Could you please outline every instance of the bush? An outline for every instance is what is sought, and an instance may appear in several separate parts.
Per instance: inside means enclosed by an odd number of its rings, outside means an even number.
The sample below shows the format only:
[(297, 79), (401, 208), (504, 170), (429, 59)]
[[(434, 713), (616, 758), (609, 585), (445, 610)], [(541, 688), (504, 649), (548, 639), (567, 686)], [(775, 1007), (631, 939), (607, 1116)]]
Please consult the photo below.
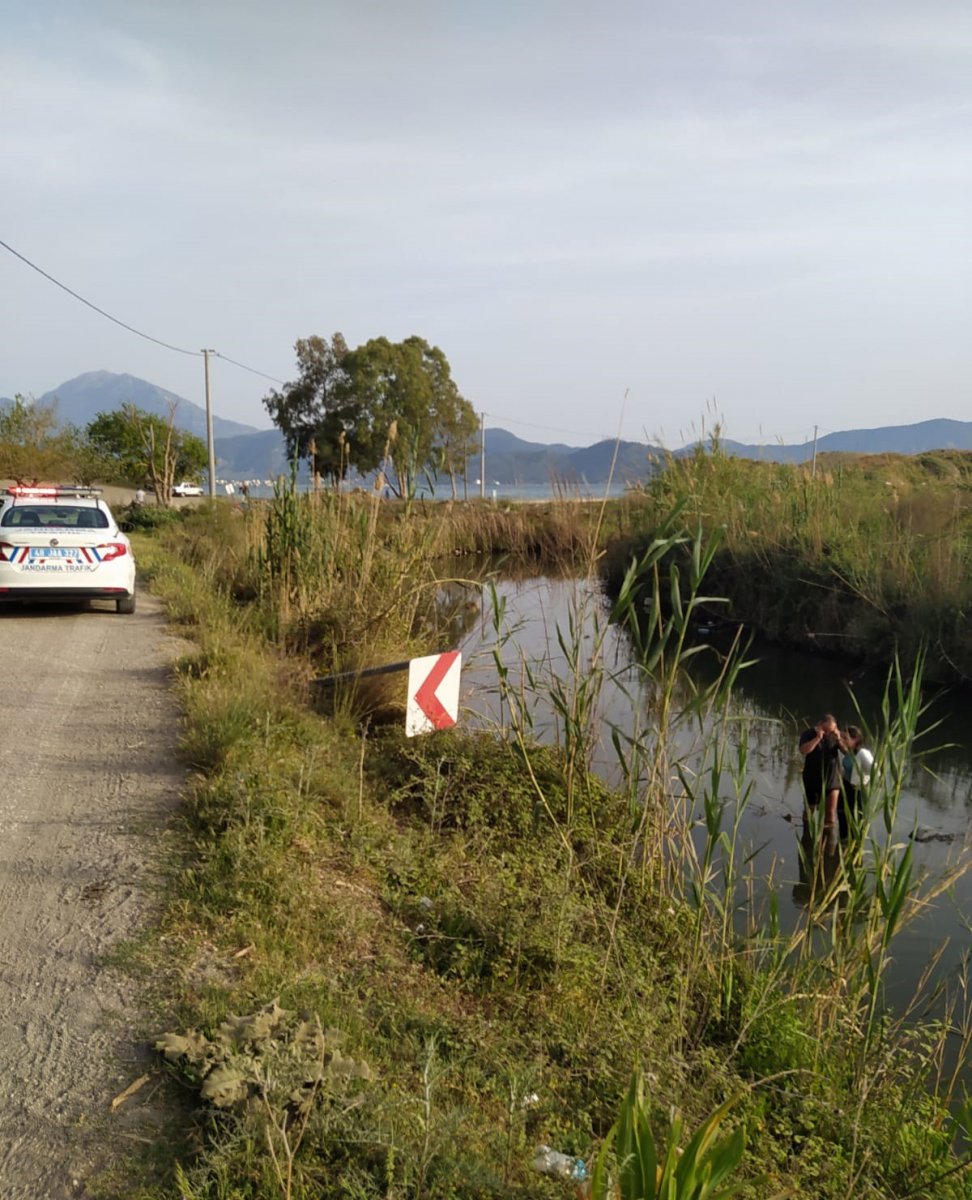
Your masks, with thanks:
[(163, 507), (155, 505), (137, 505), (133, 503), (123, 509), (118, 519), (119, 527), (126, 532), (142, 531), (149, 532), (168, 527), (182, 520), (189, 510)]

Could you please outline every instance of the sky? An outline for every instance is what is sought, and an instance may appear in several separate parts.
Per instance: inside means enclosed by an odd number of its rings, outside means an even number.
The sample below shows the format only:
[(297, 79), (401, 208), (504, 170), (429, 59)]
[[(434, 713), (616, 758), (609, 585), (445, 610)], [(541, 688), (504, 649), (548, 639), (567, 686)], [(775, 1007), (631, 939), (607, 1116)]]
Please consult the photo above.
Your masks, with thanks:
[[(749, 442), (802, 442), (813, 434), (937, 418), (972, 419), (972, 7), (964, 0), (638, 0), (115, 0), (0, 0), (0, 240), (114, 317), (184, 351), (212, 347), (215, 414), (267, 428), (261, 398), (274, 382), (225, 361), (229, 358), (283, 382), (295, 378), (295, 339), (341, 331), (350, 344), (417, 334), (444, 349), (461, 392), (493, 424), (531, 440), (582, 444), (617, 435), (678, 446), (719, 424), (727, 437)], [(0, 247), (0, 395), (42, 394), (86, 370), (128, 372), (203, 404), (202, 357), (156, 346), (97, 315)]]

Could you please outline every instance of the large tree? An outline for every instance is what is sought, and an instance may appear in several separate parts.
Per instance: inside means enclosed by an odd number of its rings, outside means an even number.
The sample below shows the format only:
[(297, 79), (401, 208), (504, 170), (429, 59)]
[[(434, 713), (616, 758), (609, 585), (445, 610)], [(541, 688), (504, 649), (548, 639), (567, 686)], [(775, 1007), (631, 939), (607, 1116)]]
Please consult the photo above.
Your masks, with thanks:
[(86, 429), (86, 437), (89, 444), (105, 465), (106, 472), (113, 480), (139, 486), (149, 483), (160, 505), (167, 506), (171, 503), (171, 491), (176, 478), (197, 479), (208, 463), (208, 448), (197, 436), (175, 427), (175, 405), (171, 406), (167, 417), (145, 412), (132, 405), (126, 405), (120, 410), (98, 414)]
[(461, 397), (443, 352), (416, 335), (396, 344), (385, 338), (373, 339), (350, 351), (341, 334), (336, 333), (329, 344), (326, 338), (312, 337), (296, 341), (299, 379), (267, 394), (263, 402), (276, 426), (285, 434), (289, 457), (308, 460), (315, 475), (322, 474), (334, 481), (344, 478), (350, 466), (365, 475), (379, 467), (387, 454), (393, 470), (387, 482), (399, 496), (412, 497), (424, 469), (442, 467), (449, 472), (456, 494), (455, 479), (464, 469), (465, 454), (477, 422), (471, 405)]
[(318, 336), (300, 339), (295, 344), (298, 369), (297, 381), (285, 383), (282, 391), (273, 390), (262, 400), (271, 418), (284, 435), (289, 459), (306, 459), (316, 480), (321, 474), (335, 482), (345, 477), (350, 463), (357, 464), (351, 454), (351, 447), (357, 443), (358, 419), (355, 400), (344, 387), (343, 361), (347, 353), (346, 342), (340, 333), (335, 333), (330, 341)]
[(462, 448), (468, 443), (468, 431), (475, 428), (475, 414), (470, 403), (461, 396), (444, 353), (416, 335), (394, 344), (384, 337), (371, 340), (345, 355), (342, 363), (343, 377), (338, 390), (346, 392), (356, 403), (359, 469), (373, 469), (387, 452), (394, 471), (389, 483), (400, 497), (413, 497), (422, 471), (438, 461), (447, 466), (453, 479), (460, 468)]

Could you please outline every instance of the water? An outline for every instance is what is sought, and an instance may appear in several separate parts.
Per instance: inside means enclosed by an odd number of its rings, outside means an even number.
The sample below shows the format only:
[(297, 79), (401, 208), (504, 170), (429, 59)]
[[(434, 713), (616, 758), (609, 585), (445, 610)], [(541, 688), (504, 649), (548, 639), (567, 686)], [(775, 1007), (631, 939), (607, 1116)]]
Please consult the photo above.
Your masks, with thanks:
[[(802, 817), (801, 760), (797, 750), (798, 734), (824, 712), (834, 712), (843, 726), (858, 720), (848, 688), (848, 676), (856, 667), (770, 646), (757, 646), (745, 657), (759, 660), (741, 674), (733, 695), (733, 739), (745, 738), (749, 753), (747, 771), (754, 790), (742, 823), (742, 841), (752, 855), (757, 877), (774, 877), (784, 929), (796, 923), (800, 909), (798, 841)], [(915, 872), (939, 876), (964, 853), (972, 808), (972, 752), (965, 741), (972, 708), (968, 696), (946, 695), (935, 701), (924, 723), (943, 721), (927, 738), (927, 745), (941, 747), (914, 763), (902, 797), (897, 835), (903, 840), (916, 825), (936, 838), (914, 844)], [(512, 633), (498, 651), (516, 679), (523, 658), (538, 672), (565, 675), (567, 663), (557, 638), (557, 626), (566, 631), (589, 590), (578, 582), (537, 578), (497, 583), (497, 594), (506, 604), (504, 627)], [(888, 982), (890, 1002), (902, 1005), (913, 995), (932, 950), (949, 941), (937, 977), (957, 969), (965, 952), (972, 950), (972, 933), (964, 915), (972, 910), (972, 871), (896, 937)], [(624, 633), (612, 626), (604, 640), (604, 664), (608, 672), (599, 709), (602, 733), (594, 766), (608, 778), (617, 777), (617, 760), (608, 734), (611, 724), (630, 732), (638, 717), (640, 699), (632, 690), (629, 647)], [(497, 643), (491, 622), (489, 593), (484, 591), (482, 616), (465, 634), (463, 700), (470, 721), (496, 726), (503, 723), (492, 652)], [(866, 723), (877, 728), (884, 679), (865, 675), (853, 681), (854, 694)], [(557, 740), (557, 721), (541, 696), (531, 708), (537, 737), (550, 743)], [(606, 613), (605, 604), (590, 603), (583, 636), (588, 649), (593, 644), (593, 609)], [(680, 747), (691, 754), (691, 732), (684, 729), (675, 734)], [(704, 655), (699, 669), (713, 671), (716, 657)]]
[[(485, 499), (498, 503), (509, 501), (547, 501), (559, 498), (580, 499), (599, 499), (622, 496), (627, 486), (622, 482), (615, 482), (609, 487), (605, 482), (593, 483), (584, 480), (567, 483), (522, 483), (487, 480), (484, 494)], [(431, 494), (427, 486), (420, 487), (417, 499), (442, 501), (451, 499), (451, 489), (448, 479), (444, 479)], [(273, 484), (270, 480), (249, 481), (249, 494), (251, 499), (268, 499), (273, 497)], [(480, 500), (480, 486), (470, 479), (465, 496), (460, 482), (459, 499)], [(241, 501), (240, 482), (234, 482), (232, 496)], [(219, 482), (217, 486), (217, 496), (226, 495), (226, 482)], [(310, 491), (307, 481), (297, 483), (297, 490), (302, 493)], [(370, 486), (366, 490), (368, 495), (372, 494)]]

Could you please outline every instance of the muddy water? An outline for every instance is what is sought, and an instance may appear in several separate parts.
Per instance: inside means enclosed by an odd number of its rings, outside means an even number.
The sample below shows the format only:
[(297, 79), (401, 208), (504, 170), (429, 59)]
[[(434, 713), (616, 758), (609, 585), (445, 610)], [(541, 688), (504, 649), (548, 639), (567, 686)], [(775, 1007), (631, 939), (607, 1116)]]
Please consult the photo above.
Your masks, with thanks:
[[(868, 725), (878, 727), (884, 679), (870, 676), (847, 678), (856, 668), (802, 654), (756, 644), (746, 656), (758, 660), (741, 674), (733, 698), (732, 739), (745, 739), (748, 755), (746, 775), (753, 792), (742, 823), (742, 839), (753, 859), (757, 878), (772, 876), (784, 927), (795, 922), (804, 892), (799, 886), (798, 845), (802, 814), (801, 761), (796, 748), (800, 730), (825, 711), (833, 711), (844, 725), (857, 720), (849, 686)], [(484, 590), (480, 619), (465, 633), (463, 703), (469, 720), (499, 726), (503, 724), (494, 654), (498, 652), (513, 681), (524, 678), (524, 663), (539, 678), (565, 677), (571, 672), (557, 633), (578, 625), (588, 654), (595, 644), (595, 626), (606, 627), (606, 607), (578, 582), (535, 578), (498, 583), (497, 596), (505, 606), (500, 641), (494, 627), (491, 596)], [(928, 746), (939, 746), (914, 763), (901, 803), (898, 834), (903, 839), (917, 827), (923, 840), (915, 844), (915, 870), (938, 876), (965, 853), (972, 811), (972, 751), (967, 733), (972, 717), (972, 700), (954, 695), (936, 699), (924, 723), (943, 722), (925, 739)], [(954, 972), (972, 945), (972, 875), (970, 871), (895, 940), (888, 998), (901, 1004), (911, 997), (932, 951), (949, 941), (939, 972)], [(630, 732), (643, 719), (644, 699), (633, 682), (628, 643), (619, 629), (607, 628), (601, 645), (606, 675), (597, 716), (602, 736), (595, 757), (596, 768), (609, 778), (617, 775), (617, 761), (610, 737), (611, 725)], [(536, 735), (547, 742), (558, 741), (558, 722), (541, 686), (528, 704)], [(691, 756), (694, 733), (686, 728), (676, 734), (680, 747)], [(699, 669), (713, 671), (716, 657), (701, 656)]]

